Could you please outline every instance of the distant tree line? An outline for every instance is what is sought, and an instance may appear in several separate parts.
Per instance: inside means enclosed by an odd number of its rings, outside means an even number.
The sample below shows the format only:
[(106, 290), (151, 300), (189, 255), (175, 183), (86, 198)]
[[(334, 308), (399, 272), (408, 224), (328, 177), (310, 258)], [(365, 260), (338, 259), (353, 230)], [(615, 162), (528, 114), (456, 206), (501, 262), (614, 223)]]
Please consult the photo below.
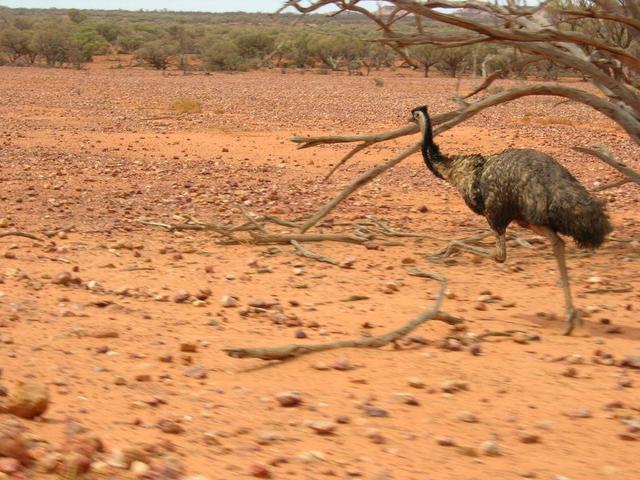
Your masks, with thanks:
[(319, 72), (343, 71), (351, 75), (368, 75), (373, 71), (404, 66), (421, 69), (427, 77), (434, 69), (453, 78), (466, 73), (487, 74), (499, 69), (508, 74), (522, 75), (533, 73), (549, 79), (555, 78), (561, 71), (554, 65), (536, 66), (534, 71), (525, 72), (525, 66), (519, 69), (517, 54), (505, 47), (477, 45), (449, 48), (421, 45), (396, 51), (375, 41), (377, 31), (354, 15), (338, 22), (326, 23), (320, 15), (314, 15), (297, 24), (286, 14), (274, 27), (272, 18), (258, 14), (186, 14), (163, 12), (122, 12), (71, 10), (33, 10), (0, 8), (0, 64), (81, 68), (95, 56), (109, 54), (131, 54), (139, 63), (158, 70), (168, 69), (218, 71), (244, 71), (257, 68), (302, 69), (315, 69)]

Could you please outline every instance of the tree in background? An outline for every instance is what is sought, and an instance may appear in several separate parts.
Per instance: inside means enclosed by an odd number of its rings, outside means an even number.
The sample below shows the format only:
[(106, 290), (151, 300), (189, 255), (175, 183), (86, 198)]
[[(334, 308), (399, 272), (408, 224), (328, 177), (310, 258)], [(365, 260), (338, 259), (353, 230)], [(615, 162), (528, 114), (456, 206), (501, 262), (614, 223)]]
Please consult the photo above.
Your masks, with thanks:
[(442, 48), (434, 45), (416, 45), (408, 48), (408, 55), (411, 59), (422, 67), (425, 78), (429, 77), (430, 69), (442, 60)]
[(68, 48), (69, 36), (68, 32), (53, 25), (37, 30), (33, 39), (33, 46), (36, 53), (44, 59), (47, 65), (52, 67), (59, 66), (63, 66), (68, 59)]
[(232, 39), (218, 39), (210, 43), (203, 56), (207, 70), (216, 71), (240, 71), (248, 69), (248, 60), (241, 55), (241, 51), (238, 45)]
[(177, 47), (173, 44), (160, 40), (156, 40), (145, 44), (136, 51), (135, 54), (136, 58), (155, 69), (160, 70), (166, 70), (169, 66), (173, 57), (177, 54)]
[[(289, 0), (282, 9), (293, 8), (301, 13), (309, 13), (334, 5), (337, 14), (347, 12), (360, 14), (374, 23), (381, 33), (380, 41), (398, 51), (406, 47), (429, 44), (453, 48), (490, 43), (518, 50), (522, 64), (533, 65), (543, 63), (578, 73), (598, 91), (597, 95), (576, 87), (564, 84), (538, 84), (514, 87), (469, 103), (465, 100), (487, 89), (499, 76), (496, 71), (478, 88), (460, 100), (461, 109), (440, 116), (440, 123), (446, 119), (445, 127), (450, 128), (485, 109), (531, 95), (548, 95), (560, 97), (592, 107), (619, 125), (635, 143), (640, 144), (640, 3), (636, 0), (553, 0), (533, 6), (522, 5), (510, 0), (504, 5), (499, 2), (480, 1), (460, 2), (443, 0), (418, 2), (413, 0), (387, 0), (392, 8), (376, 11), (366, 9), (362, 0)], [(631, 181), (640, 184), (640, 174), (616, 160), (603, 148), (575, 147), (579, 151), (594, 155), (623, 174)], [(442, 30), (426, 29), (425, 25), (436, 22), (448, 27)], [(412, 29), (397, 20), (410, 16), (414, 20)], [(417, 128), (411, 127), (404, 134), (416, 133)]]
[(468, 47), (453, 47), (445, 48), (439, 47), (439, 54), (440, 60), (436, 63), (436, 67), (440, 71), (448, 75), (453, 78), (456, 78), (468, 65), (471, 59), (471, 49)]
[(77, 9), (71, 9), (67, 11), (67, 15), (70, 21), (74, 23), (75, 24), (79, 24), (85, 21), (87, 18), (86, 14)]
[(6, 53), (11, 64), (16, 63), (20, 58), (25, 57), (31, 64), (35, 59), (32, 48), (32, 33), (27, 31), (23, 31), (14, 27), (10, 27), (3, 30), (0, 34), (0, 51)]

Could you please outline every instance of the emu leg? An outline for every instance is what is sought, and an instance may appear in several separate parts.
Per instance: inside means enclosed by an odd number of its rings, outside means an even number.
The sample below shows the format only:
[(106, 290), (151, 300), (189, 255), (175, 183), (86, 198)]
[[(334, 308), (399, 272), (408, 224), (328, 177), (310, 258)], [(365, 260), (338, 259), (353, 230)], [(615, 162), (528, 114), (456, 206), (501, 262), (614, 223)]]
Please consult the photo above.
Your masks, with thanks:
[(505, 262), (507, 254), (506, 253), (506, 243), (505, 232), (499, 233), (496, 232), (496, 248), (494, 257), (495, 261), (501, 263)]
[(545, 227), (544, 232), (551, 242), (555, 257), (557, 261), (560, 274), (561, 285), (565, 296), (566, 316), (566, 326), (564, 331), (564, 335), (570, 335), (576, 326), (582, 324), (581, 319), (578, 313), (575, 309), (573, 305), (568, 273), (566, 264), (565, 249), (565, 242), (552, 230)]

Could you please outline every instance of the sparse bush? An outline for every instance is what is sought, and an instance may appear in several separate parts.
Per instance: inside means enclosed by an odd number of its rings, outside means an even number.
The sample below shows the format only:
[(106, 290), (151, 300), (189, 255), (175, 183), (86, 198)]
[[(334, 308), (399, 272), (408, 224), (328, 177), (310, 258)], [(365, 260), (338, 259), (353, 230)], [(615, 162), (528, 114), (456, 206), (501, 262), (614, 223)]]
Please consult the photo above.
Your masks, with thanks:
[(246, 71), (249, 67), (249, 62), (241, 56), (239, 47), (231, 40), (226, 39), (213, 42), (209, 47), (204, 55), (205, 64), (207, 69), (213, 71)]
[(471, 51), (469, 47), (456, 47), (452, 48), (441, 48), (441, 56), (440, 61), (435, 65), (439, 70), (453, 78), (463, 71), (469, 60), (470, 59)]
[(31, 32), (23, 31), (11, 26), (0, 33), (0, 52), (4, 52), (7, 56), (10, 63), (15, 63), (19, 58), (23, 57), (32, 58), (33, 51), (32, 48), (32, 36)]
[(145, 44), (146, 40), (145, 36), (139, 33), (124, 33), (118, 36), (116, 43), (119, 53), (132, 53), (141, 48)]
[(172, 58), (176, 53), (176, 49), (175, 45), (169, 44), (160, 40), (157, 40), (144, 45), (136, 51), (136, 58), (147, 64), (153, 68), (159, 70), (166, 70), (170, 64)]
[(202, 113), (202, 106), (200, 102), (194, 99), (190, 98), (179, 98), (171, 102), (170, 109), (178, 113)]
[(68, 52), (69, 36), (68, 32), (52, 26), (43, 29), (36, 32), (33, 39), (33, 47), (37, 54), (44, 58), (48, 66), (62, 66), (68, 59)]
[(267, 32), (263, 31), (253, 31), (251, 32), (243, 33), (235, 39), (235, 44), (237, 45), (239, 55), (247, 59), (253, 58), (262, 60), (270, 53), (272, 52), (275, 46), (275, 38)]
[(408, 51), (409, 57), (415, 62), (422, 67), (425, 78), (429, 77), (430, 68), (442, 61), (442, 48), (434, 45), (425, 44), (427, 45), (419, 45), (411, 47)]
[(113, 22), (101, 22), (96, 24), (94, 30), (100, 35), (109, 43), (114, 43), (121, 33), (123, 27)]
[(78, 50), (84, 62), (87, 62), (91, 61), (94, 55), (103, 55), (108, 53), (110, 49), (110, 43), (99, 33), (92, 29), (81, 29), (71, 35), (69, 48), (74, 48)]
[(79, 10), (74, 8), (67, 11), (67, 15), (70, 21), (76, 24), (82, 23), (82, 22), (86, 20), (87, 16), (82, 12)]

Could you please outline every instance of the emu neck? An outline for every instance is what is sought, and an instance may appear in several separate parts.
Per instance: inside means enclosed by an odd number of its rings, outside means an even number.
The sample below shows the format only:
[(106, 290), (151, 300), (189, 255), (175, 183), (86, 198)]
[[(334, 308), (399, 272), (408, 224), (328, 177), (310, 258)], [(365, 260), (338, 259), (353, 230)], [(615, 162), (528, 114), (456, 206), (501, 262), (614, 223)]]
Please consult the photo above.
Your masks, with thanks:
[(441, 155), (439, 148), (433, 141), (433, 133), (430, 121), (425, 121), (421, 119), (419, 123), (423, 138), (422, 147), (422, 152), (424, 161), (429, 170), (437, 177), (444, 179), (444, 175), (447, 169), (448, 160)]

